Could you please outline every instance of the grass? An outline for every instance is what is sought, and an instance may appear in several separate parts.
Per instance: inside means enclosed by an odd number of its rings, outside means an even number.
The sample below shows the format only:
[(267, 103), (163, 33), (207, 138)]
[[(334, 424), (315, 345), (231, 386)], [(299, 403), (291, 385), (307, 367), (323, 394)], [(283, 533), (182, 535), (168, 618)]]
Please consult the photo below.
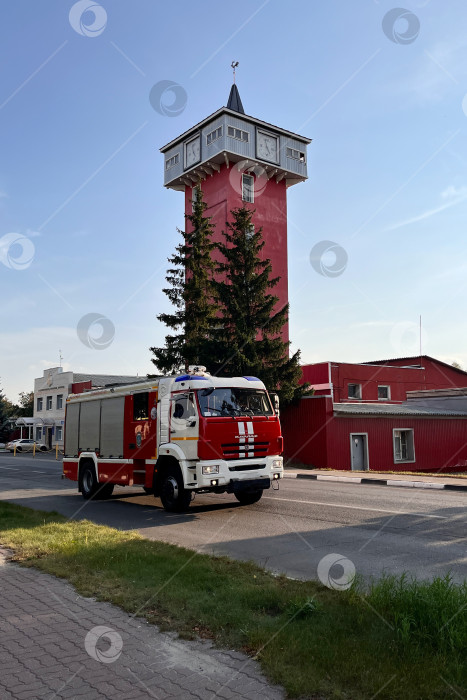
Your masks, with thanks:
[(45, 513), (0, 502), (0, 543), (14, 550), (16, 562), (68, 579), (83, 596), (112, 602), (131, 613), (136, 613), (165, 629), (176, 630), (183, 638), (206, 637), (220, 646), (242, 650), (257, 657), (268, 677), (274, 682), (282, 684), (290, 697), (318, 700), (368, 700), (377, 694), (378, 700), (420, 699), (433, 700), (456, 697), (451, 687), (462, 697), (467, 686), (467, 586), (455, 586), (449, 577), (424, 584), (405, 577), (387, 577), (366, 587), (357, 581), (349, 591), (333, 591), (312, 581), (295, 581), (271, 574), (253, 564), (200, 554), (160, 542), (147, 540), (135, 533), (123, 532), (84, 521), (69, 521), (55, 513)]

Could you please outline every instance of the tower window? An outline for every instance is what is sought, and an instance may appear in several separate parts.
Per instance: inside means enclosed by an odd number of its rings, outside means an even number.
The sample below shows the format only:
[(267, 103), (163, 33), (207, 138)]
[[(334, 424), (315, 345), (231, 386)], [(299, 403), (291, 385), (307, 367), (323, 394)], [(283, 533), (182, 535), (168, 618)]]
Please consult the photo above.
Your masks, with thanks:
[(286, 156), (298, 160), (303, 163), (305, 162), (305, 153), (293, 148), (287, 148), (286, 151)]
[(255, 232), (255, 228), (253, 224), (250, 224), (248, 228), (245, 231), (245, 235), (247, 240), (249, 240), (254, 237)]
[(228, 136), (245, 142), (249, 142), (249, 136), (248, 132), (242, 130), (234, 127), (232, 126), (228, 126)]
[(197, 202), (200, 197), (200, 187), (199, 185), (192, 188), (192, 212), (194, 212), (196, 202)]
[(179, 163), (179, 155), (178, 153), (166, 160), (165, 168), (167, 170)]
[(254, 178), (250, 175), (242, 174), (242, 200), (249, 203), (254, 203)]
[(207, 134), (206, 138), (206, 142), (208, 146), (210, 144), (214, 141), (222, 137), (222, 130), (223, 132), (222, 126), (221, 126)]

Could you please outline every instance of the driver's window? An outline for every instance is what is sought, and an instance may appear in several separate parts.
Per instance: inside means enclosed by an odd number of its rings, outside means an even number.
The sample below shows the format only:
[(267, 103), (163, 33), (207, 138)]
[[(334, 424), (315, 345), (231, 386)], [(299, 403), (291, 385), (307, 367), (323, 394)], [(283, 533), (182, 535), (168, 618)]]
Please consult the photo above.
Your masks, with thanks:
[(194, 403), (192, 395), (184, 395), (179, 397), (175, 397), (173, 402), (172, 417), (176, 419), (184, 419), (186, 420), (196, 415)]

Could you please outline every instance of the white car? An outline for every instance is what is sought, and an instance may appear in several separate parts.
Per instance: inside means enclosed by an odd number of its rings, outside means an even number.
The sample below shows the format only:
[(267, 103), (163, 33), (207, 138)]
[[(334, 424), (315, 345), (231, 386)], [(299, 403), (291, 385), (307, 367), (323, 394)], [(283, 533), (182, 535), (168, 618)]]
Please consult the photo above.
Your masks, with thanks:
[(29, 451), (33, 451), (34, 442), (36, 445), (36, 450), (45, 451), (47, 450), (47, 446), (42, 443), (38, 443), (31, 439), (17, 439), (7, 443), (6, 448), (8, 451), (13, 452), (16, 445), (16, 452)]

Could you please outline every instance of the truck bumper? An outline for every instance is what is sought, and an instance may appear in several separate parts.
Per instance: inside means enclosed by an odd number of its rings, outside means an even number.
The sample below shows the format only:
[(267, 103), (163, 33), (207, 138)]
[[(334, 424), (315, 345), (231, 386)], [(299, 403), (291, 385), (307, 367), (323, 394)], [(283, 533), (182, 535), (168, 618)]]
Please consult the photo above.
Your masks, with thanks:
[(269, 456), (255, 460), (251, 459), (235, 460), (217, 460), (201, 461), (196, 464), (196, 482), (190, 473), (188, 480), (192, 482), (187, 484), (188, 488), (201, 489), (224, 490), (232, 494), (237, 489), (243, 488), (238, 484), (255, 484), (251, 489), (269, 488), (271, 481), (283, 478), (283, 465), (282, 458), (278, 456)]

